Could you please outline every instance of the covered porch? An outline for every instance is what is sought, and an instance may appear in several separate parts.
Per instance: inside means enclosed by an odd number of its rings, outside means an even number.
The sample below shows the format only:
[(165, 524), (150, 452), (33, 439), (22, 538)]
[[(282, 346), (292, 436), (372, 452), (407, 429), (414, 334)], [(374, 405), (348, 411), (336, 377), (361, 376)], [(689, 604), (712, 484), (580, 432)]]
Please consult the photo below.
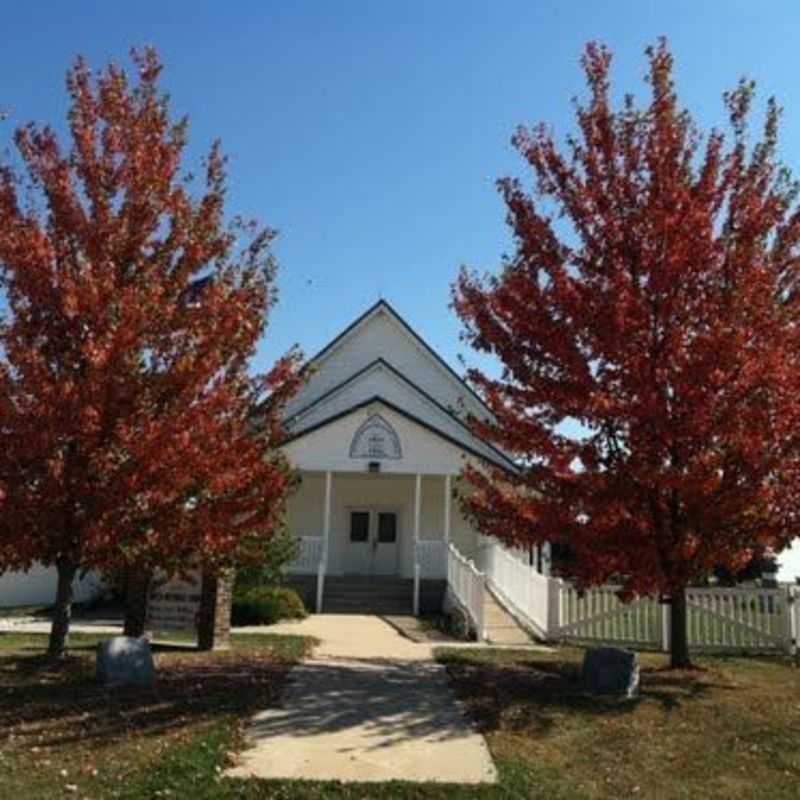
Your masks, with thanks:
[(419, 610), (419, 597), (425, 582), (444, 582), (447, 577), (447, 547), (454, 541), (462, 553), (475, 551), (474, 533), (463, 519), (453, 497), (456, 476), (449, 474), (330, 470), (301, 470), (300, 487), (289, 503), (287, 523), (290, 533), (298, 540), (299, 552), (286, 571), (293, 576), (305, 576), (314, 583), (314, 604), (318, 612), (325, 608), (326, 582), (331, 592), (347, 584), (354, 593), (359, 585), (367, 602), (370, 585), (378, 593), (383, 588), (398, 594), (406, 585), (416, 614)]

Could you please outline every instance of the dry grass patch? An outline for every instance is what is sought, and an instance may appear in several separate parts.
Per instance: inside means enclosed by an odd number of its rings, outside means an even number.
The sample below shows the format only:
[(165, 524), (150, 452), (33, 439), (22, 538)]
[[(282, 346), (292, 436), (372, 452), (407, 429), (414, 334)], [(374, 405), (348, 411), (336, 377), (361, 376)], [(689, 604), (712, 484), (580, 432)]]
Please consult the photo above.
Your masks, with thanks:
[(797, 798), (800, 784), (800, 670), (780, 658), (700, 658), (698, 670), (668, 670), (663, 655), (643, 654), (641, 698), (631, 701), (610, 697), (590, 697), (581, 691), (579, 676), (582, 650), (565, 648), (551, 654), (518, 651), (454, 650), (440, 652), (461, 698), (466, 702), (487, 738), (496, 759), (522, 762), (533, 769), (544, 769), (555, 790), (578, 797), (713, 798)]

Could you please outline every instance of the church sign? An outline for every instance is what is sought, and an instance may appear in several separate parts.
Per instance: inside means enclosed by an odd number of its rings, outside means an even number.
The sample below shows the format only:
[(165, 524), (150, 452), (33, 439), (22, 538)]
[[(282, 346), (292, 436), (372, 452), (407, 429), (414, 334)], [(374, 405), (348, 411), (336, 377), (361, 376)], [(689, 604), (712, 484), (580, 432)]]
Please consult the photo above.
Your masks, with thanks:
[(200, 606), (202, 581), (200, 573), (193, 573), (186, 579), (175, 577), (167, 579), (162, 578), (153, 580), (148, 596), (146, 629), (153, 631), (185, 631), (196, 635)]

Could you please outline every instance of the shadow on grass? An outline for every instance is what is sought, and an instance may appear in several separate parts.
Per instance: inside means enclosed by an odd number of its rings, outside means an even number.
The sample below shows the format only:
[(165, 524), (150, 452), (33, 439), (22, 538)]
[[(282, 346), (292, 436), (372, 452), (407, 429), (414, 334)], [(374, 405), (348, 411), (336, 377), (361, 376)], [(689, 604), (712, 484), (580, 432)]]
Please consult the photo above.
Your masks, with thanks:
[(154, 647), (157, 658), (157, 683), (151, 688), (125, 687), (109, 688), (98, 686), (94, 680), (94, 661), (88, 655), (95, 645), (86, 643), (72, 647), (69, 655), (60, 662), (53, 663), (34, 645), (18, 648), (18, 652), (0, 658), (0, 730), (13, 732), (18, 745), (27, 741), (59, 750), (79, 741), (101, 749), (131, 736), (158, 736), (180, 731), (197, 723), (221, 721), (246, 715), (275, 702), (290, 667), (290, 661), (265, 651), (255, 650), (209, 654), (178, 645), (158, 645)]
[(128, 736), (161, 736), (202, 723), (246, 718), (269, 707), (271, 713), (257, 716), (253, 731), (260, 738), (288, 734), (302, 736), (367, 728), (382, 735), (382, 744), (422, 738), (441, 740), (470, 736), (472, 730), (452, 696), (447, 676), (442, 668), (429, 662), (366, 661), (308, 661), (295, 668), (285, 697), (279, 701), (289, 664), (271, 660), (251, 651), (208, 654), (173, 646), (158, 648), (158, 682), (152, 689), (98, 687), (93, 681), (93, 661), (84, 655), (91, 645), (75, 647), (69, 657), (55, 665), (39, 652), (0, 659), (0, 730), (19, 730), (21, 735), (38, 746), (66, 748), (74, 741), (101, 747)]
[(657, 701), (668, 711), (677, 709), (682, 703), (692, 701), (714, 690), (736, 688), (713, 680), (704, 673), (688, 672), (679, 673), (642, 668), (640, 695), (632, 699), (617, 696), (588, 694), (582, 687), (579, 664), (566, 660), (523, 657), (495, 663), (490, 660), (482, 661), (449, 652), (439, 656), (440, 662), (444, 663), (460, 697), (467, 702), (481, 730), (486, 733), (498, 730), (547, 734), (555, 725), (556, 719), (573, 716), (582, 720), (604, 717), (624, 716), (633, 712), (642, 703)]

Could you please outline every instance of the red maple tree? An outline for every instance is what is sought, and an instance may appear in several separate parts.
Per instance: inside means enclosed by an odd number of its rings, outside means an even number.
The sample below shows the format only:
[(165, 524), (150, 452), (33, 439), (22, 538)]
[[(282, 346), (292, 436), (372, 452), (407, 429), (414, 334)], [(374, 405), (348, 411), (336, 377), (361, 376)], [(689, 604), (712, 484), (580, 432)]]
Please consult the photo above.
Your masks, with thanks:
[[(15, 132), (20, 169), (0, 169), (0, 276), (10, 312), (0, 328), (0, 569), (27, 569), (36, 562), (58, 568), (56, 604), (49, 649), (54, 656), (63, 653), (69, 624), (73, 578), (82, 571), (127, 567), (179, 569), (192, 565), (215, 571), (230, 565), (243, 538), (270, 535), (280, 520), (292, 476), (278, 448), (282, 406), (297, 384), (299, 353), (288, 353), (266, 376), (252, 377), (247, 368), (275, 300), (272, 231), (245, 220), (225, 221), (226, 163), (216, 143), (204, 163), (204, 180), (194, 180), (181, 167), (187, 140), (187, 120), (173, 121), (157, 83), (162, 66), (154, 49), (132, 53), (138, 73), (132, 81), (123, 69), (112, 65), (95, 75), (80, 58), (68, 74), (70, 145), (65, 149), (52, 129), (28, 125)], [(261, 402), (262, 435), (252, 436), (251, 411)]]
[(800, 358), (798, 267), (800, 263), (800, 215), (795, 202), (798, 187), (777, 159), (779, 108), (770, 99), (761, 133), (751, 145), (747, 137), (754, 86), (745, 80), (724, 97), (732, 129), (702, 135), (689, 113), (679, 106), (672, 78), (673, 60), (664, 40), (648, 53), (649, 101), (641, 108), (630, 95), (615, 111), (610, 98), (610, 51), (597, 43), (588, 45), (582, 60), (590, 92), (586, 104), (576, 103), (577, 130), (562, 153), (547, 125), (518, 130), (512, 141), (533, 171), (533, 190), (512, 179), (499, 181), (516, 247), (498, 275), (482, 277), (463, 269), (454, 288), (454, 303), (472, 347), (498, 357), (503, 367), (497, 376), (472, 369), (470, 377), (494, 414), (494, 421), (472, 420), (479, 433), (516, 456), (521, 466), (518, 476), (469, 469), (473, 491), (463, 503), (482, 531), (512, 544), (564, 542), (573, 556), (562, 569), (582, 587), (619, 579), (624, 597), (660, 595), (672, 604), (672, 665), (688, 665), (685, 588), (720, 566), (736, 571), (767, 547), (782, 549), (798, 531), (800, 445)]

